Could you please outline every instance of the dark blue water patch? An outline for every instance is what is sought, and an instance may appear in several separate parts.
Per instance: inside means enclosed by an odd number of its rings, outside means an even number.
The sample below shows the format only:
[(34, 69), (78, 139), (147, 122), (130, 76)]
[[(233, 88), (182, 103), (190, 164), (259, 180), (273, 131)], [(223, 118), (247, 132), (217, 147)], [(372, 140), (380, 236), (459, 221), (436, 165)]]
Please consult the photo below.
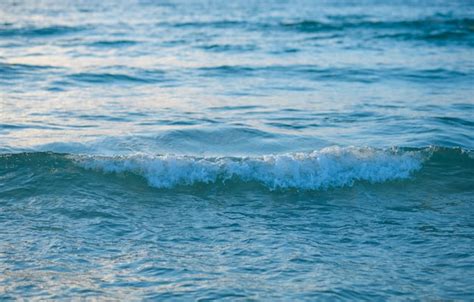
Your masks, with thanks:
[(282, 78), (295, 77), (308, 80), (317, 81), (336, 81), (369, 83), (398, 80), (413, 82), (420, 82), (424, 83), (426, 80), (448, 82), (472, 81), (473, 77), (471, 73), (457, 70), (452, 70), (443, 68), (425, 69), (413, 69), (393, 67), (377, 68), (358, 68), (354, 66), (342, 67), (323, 67), (308, 65), (281, 65), (261, 66), (223, 65), (212, 67), (204, 67), (196, 69), (200, 76), (211, 77), (257, 77), (264, 78), (275, 77)]
[(146, 79), (139, 78), (124, 74), (102, 73), (79, 73), (73, 74), (68, 76), (68, 78), (75, 81), (96, 84), (105, 84), (103, 83), (110, 84), (127, 82), (136, 83), (149, 83)]
[(297, 48), (291, 47), (289, 48), (283, 48), (280, 50), (269, 51), (271, 52), (269, 53), (278, 54), (292, 54), (297, 53), (301, 51), (302, 50)]
[(120, 113), (122, 114), (126, 114), (126, 115), (135, 117), (140, 118), (148, 117), (149, 116), (153, 114), (149, 112), (144, 112), (128, 111), (124, 111)]
[(302, 40), (307, 41), (313, 41), (332, 40), (337, 41), (345, 37), (346, 36), (341, 33), (327, 32), (319, 32), (321, 33), (316, 33), (309, 35)]
[(265, 124), (269, 126), (291, 130), (305, 130), (309, 129), (318, 128), (322, 126), (321, 124), (315, 123), (302, 123), (294, 122), (290, 123), (276, 122), (266, 122)]
[(0, 85), (7, 87), (11, 91), (25, 92), (22, 90), (15, 90), (15, 88), (25, 87), (27, 86), (31, 88), (35, 87), (39, 83), (45, 82), (49, 77), (54, 76), (60, 76), (64, 69), (58, 67), (52, 66), (37, 65), (25, 64), (14, 64), (0, 63)]
[(432, 17), (432, 18), (408, 20), (389, 20), (385, 21), (379, 20), (357, 20), (341, 18), (336, 21), (310, 20), (304, 20), (285, 22), (280, 23), (280, 27), (302, 32), (313, 32), (357, 29), (363, 29), (379, 31), (380, 30), (400, 30), (415, 31), (438, 30), (444, 30), (448, 29), (455, 30), (460, 30), (468, 32), (474, 32), (474, 19), (466, 18), (446, 18)]
[(282, 29), (286, 29), (305, 33), (324, 32), (332, 31), (336, 30), (340, 30), (344, 28), (343, 25), (335, 23), (325, 22), (313, 20), (304, 20), (302, 21), (282, 22), (279, 24)]
[[(471, 35), (474, 31), (474, 20), (469, 18), (462, 18), (433, 16), (428, 18), (415, 20), (391, 20), (387, 21), (375, 20), (364, 17), (356, 18), (352, 17), (328, 18), (323, 18), (319, 20), (294, 20), (277, 22), (269, 21), (263, 22), (236, 20), (195, 21), (185, 22), (162, 22), (157, 24), (158, 28), (164, 26), (175, 29), (191, 29), (196, 30), (203, 29), (246, 30), (266, 32), (283, 31), (293, 31), (306, 34), (314, 33), (318, 33), (326, 35), (326, 37), (317, 37), (318, 39), (325, 38), (333, 38), (337, 36), (351, 34), (360, 34), (361, 31), (373, 38), (382, 38), (433, 41), (464, 41), (469, 42)], [(237, 50), (235, 46), (225, 45), (214, 45), (201, 46), (210, 51), (245, 51), (254, 50), (254, 46), (241, 46)]]
[(23, 125), (17, 124), (2, 124), (4, 123), (0, 124), (0, 132), (7, 133), (14, 130), (18, 130), (28, 128)]
[(109, 49), (110, 48), (120, 48), (134, 46), (138, 44), (140, 44), (140, 42), (135, 40), (100, 40), (102, 41), (97, 41), (91, 42), (87, 45), (92, 47)]
[(429, 18), (421, 20), (377, 21), (350, 21), (350, 20), (338, 22), (328, 21), (301, 21), (282, 23), (281, 28), (307, 34), (317, 35), (311, 38), (316, 41), (323, 39), (347, 38), (357, 36), (359, 40), (363, 41), (363, 45), (368, 46), (368, 42), (383, 40), (401, 41), (433, 44), (441, 46), (458, 45), (472, 46), (474, 33), (474, 20), (465, 18), (458, 19)]
[(36, 121), (30, 121), (29, 123), (19, 124), (0, 124), (0, 132), (7, 132), (14, 131), (31, 129), (40, 130), (63, 130), (68, 127), (66, 127), (62, 125), (50, 123), (45, 123), (40, 121), (34, 122)]
[(429, 69), (414, 69), (389, 67), (374, 69), (376, 68), (361, 68), (349, 67), (343, 68), (339, 67), (329, 68), (322, 68), (307, 66), (299, 66), (294, 69), (290, 68), (290, 73), (292, 71), (304, 74), (308, 74), (311, 79), (314, 75), (316, 77), (312, 79), (325, 80), (340, 80), (370, 83), (381, 81), (393, 80), (416, 81), (424, 81), (428, 80), (437, 81), (435, 80), (443, 81), (448, 80), (453, 81), (468, 80), (472, 77), (470, 73), (460, 71), (441, 68)]
[(207, 109), (214, 111), (232, 111), (251, 110), (264, 108), (263, 106), (255, 105), (241, 105), (239, 106), (224, 106), (210, 107)]
[(174, 47), (187, 45), (190, 42), (186, 39), (168, 39), (170, 40), (166, 40), (160, 41), (160, 46), (170, 48), (174, 48)]
[(208, 45), (204, 45), (198, 46), (198, 48), (203, 49), (207, 51), (214, 52), (232, 52), (239, 53), (251, 51), (255, 51), (258, 49), (256, 45), (246, 44), (239, 45), (225, 44), (206, 44)]
[(453, 109), (460, 110), (465, 111), (463, 110), (472, 111), (470, 112), (474, 113), (474, 104), (468, 103), (454, 103), (456, 104), (452, 104), (451, 107)]
[(92, 121), (101, 121), (120, 122), (125, 122), (132, 121), (130, 117), (126, 115), (120, 116), (117, 115), (113, 116), (97, 114), (80, 114), (74, 116), (78, 118), (78, 119)]
[(40, 27), (34, 26), (30, 26), (17, 28), (8, 26), (6, 27), (0, 27), (0, 37), (16, 37), (35, 38), (39, 38), (77, 33), (93, 28), (89, 26), (69, 26), (55, 25), (53, 26)]
[(463, 80), (470, 81), (474, 80), (474, 76), (469, 72), (462, 71), (449, 69), (445, 68), (434, 68), (432, 69), (427, 69), (415, 70), (412, 72), (406, 70), (402, 70), (394, 69), (394, 73), (398, 73), (401, 77), (410, 80), (418, 80), (423, 82), (427, 80), (436, 81), (440, 81), (457, 82)]
[(377, 108), (381, 109), (394, 110), (403, 109), (406, 107), (402, 105), (392, 104), (382, 104), (370, 103), (366, 103), (361, 105), (366, 107), (373, 108)]
[(163, 1), (145, 0), (139, 0), (138, 3), (139, 5), (155, 7), (159, 7), (174, 8), (176, 7), (176, 3), (174, 3), (170, 1)]
[[(70, 84), (66, 82), (62, 82), (58, 81), (59, 82), (53, 82), (51, 86), (46, 87), (46, 90), (54, 93), (59, 92), (57, 93), (66, 91), (66, 88), (64, 87), (59, 87), (61, 86), (68, 85)], [(57, 85), (60, 84), (60, 86)]]
[(205, 124), (208, 120), (205, 121), (204, 124), (202, 120), (180, 120), (172, 119), (174, 120), (168, 119), (146, 119), (146, 120), (138, 122), (137, 125), (150, 126), (164, 125), (171, 126), (189, 126)]
[(358, 22), (368, 20), (372, 17), (370, 15), (361, 13), (357, 14), (350, 13), (348, 14), (347, 12), (343, 14), (329, 14), (325, 15), (324, 19), (333, 22), (353, 22), (351, 23)]
[(391, 39), (405, 41), (419, 41), (423, 42), (436, 43), (442, 45), (451, 45), (456, 43), (461, 44), (465, 44), (469, 46), (474, 45), (472, 41), (474, 37), (474, 32), (470, 31), (454, 30), (435, 30), (427, 32), (421, 32), (399, 33), (386, 33), (378, 35), (374, 38), (381, 39)]
[(202, 75), (211, 77), (230, 76), (236, 76), (236, 77), (255, 74), (254, 73), (259, 70), (256, 68), (251, 67), (247, 66), (238, 66), (224, 65), (220, 65), (222, 66), (210, 67), (202, 67), (197, 69)]
[(58, 93), (66, 91), (72, 86), (75, 84), (71, 81), (63, 80), (54, 80), (50, 82), (46, 88), (47, 91), (50, 91), (54, 93)]
[(14, 26), (14, 23), (10, 22), (0, 22), (0, 26), (3, 27), (10, 27)]
[(432, 118), (433, 120), (442, 124), (447, 125), (456, 126), (464, 129), (467, 131), (474, 131), (474, 117), (470, 120), (465, 119), (457, 117), (441, 116), (437, 116)]
[(412, 110), (420, 112), (434, 112), (441, 113), (445, 112), (446, 108), (444, 106), (436, 104), (422, 104), (424, 105), (414, 106), (412, 109)]
[(136, 69), (128, 71), (128, 73), (110, 72), (84, 72), (73, 74), (68, 75), (66, 78), (75, 82), (93, 84), (101, 85), (106, 84), (145, 84), (168, 83), (168, 85), (170, 81), (164, 74), (164, 72), (155, 70), (134, 70)]
[(166, 26), (174, 28), (188, 28), (192, 29), (207, 28), (223, 29), (238, 28), (244, 28), (254, 26), (251, 22), (247, 21), (237, 20), (218, 20), (214, 21), (201, 21), (179, 22), (162, 22), (157, 24), (157, 26)]
[(40, 129), (55, 130), (59, 130), (64, 128), (58, 125), (53, 125), (47, 124), (40, 122), (35, 123), (34, 121), (31, 121), (31, 123), (25, 124), (2, 124), (1, 128), (10, 129)]
[(59, 68), (54, 66), (40, 65), (25, 64), (9, 63), (1, 63), (0, 61), (0, 77), (4, 78), (8, 78), (15, 75), (29, 74), (42, 71), (47, 71), (56, 70)]

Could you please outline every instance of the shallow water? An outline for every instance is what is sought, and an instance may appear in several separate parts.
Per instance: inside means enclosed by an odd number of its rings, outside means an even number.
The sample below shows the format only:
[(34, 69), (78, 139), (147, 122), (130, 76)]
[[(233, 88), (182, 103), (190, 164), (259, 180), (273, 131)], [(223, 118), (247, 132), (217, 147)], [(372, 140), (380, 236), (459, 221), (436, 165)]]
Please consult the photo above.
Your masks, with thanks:
[(232, 1), (80, 1), (71, 4), (60, 1), (7, 1), (0, 2), (0, 297), (53, 299), (88, 298), (276, 300), (353, 299), (474, 299), (473, 211), (474, 181), (474, 60), (474, 5), (469, 1), (341, 1)]

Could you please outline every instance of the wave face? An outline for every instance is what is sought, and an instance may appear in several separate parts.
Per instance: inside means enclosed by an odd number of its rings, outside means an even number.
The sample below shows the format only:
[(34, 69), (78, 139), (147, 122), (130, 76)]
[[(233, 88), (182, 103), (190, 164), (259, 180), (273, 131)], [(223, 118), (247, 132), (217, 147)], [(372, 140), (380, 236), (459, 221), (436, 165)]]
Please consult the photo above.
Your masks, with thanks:
[(66, 179), (71, 171), (86, 176), (86, 171), (108, 175), (143, 178), (152, 188), (171, 189), (177, 187), (196, 186), (240, 188), (245, 189), (245, 183), (256, 184), (271, 190), (284, 190), (291, 189), (307, 191), (344, 187), (350, 187), (359, 182), (382, 183), (397, 180), (415, 180), (421, 177), (426, 179), (441, 177), (446, 173), (461, 174), (467, 181), (474, 168), (474, 161), (471, 151), (465, 151), (461, 149), (432, 147), (423, 149), (407, 149), (399, 148), (383, 149), (348, 147), (330, 147), (307, 153), (294, 153), (275, 155), (236, 157), (203, 157), (171, 155), (132, 155), (112, 156), (47, 153), (32, 153), (6, 154), (0, 156), (0, 164), (8, 177), (8, 170), (21, 171), (25, 169), (33, 169), (33, 174), (58, 177), (53, 173), (44, 175), (45, 171), (59, 171)]
[(271, 189), (285, 189), (289, 188), (311, 190), (352, 185), (356, 181), (383, 182), (389, 180), (408, 178), (411, 173), (420, 169), (422, 161), (421, 155), (414, 152), (385, 151), (367, 148), (348, 148), (332, 147), (309, 153), (302, 153), (279, 155), (267, 155), (260, 157), (228, 158), (204, 158), (185, 156), (164, 155), (154, 156), (85, 157), (74, 158), (80, 166), (109, 173), (121, 173), (128, 172), (145, 177), (150, 185), (159, 188), (169, 188), (179, 185), (192, 185), (198, 183), (224, 183), (230, 180), (239, 180), (245, 182), (258, 182)]

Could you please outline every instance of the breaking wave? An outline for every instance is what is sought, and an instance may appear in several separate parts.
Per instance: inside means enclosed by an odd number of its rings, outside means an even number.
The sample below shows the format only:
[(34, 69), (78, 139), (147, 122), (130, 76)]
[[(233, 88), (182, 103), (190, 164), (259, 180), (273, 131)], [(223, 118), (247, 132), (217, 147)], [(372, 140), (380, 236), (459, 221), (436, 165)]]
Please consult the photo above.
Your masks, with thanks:
[(84, 168), (102, 171), (108, 173), (119, 173), (128, 172), (142, 176), (146, 179), (151, 186), (159, 188), (169, 188), (179, 185), (192, 185), (198, 183), (224, 183), (230, 180), (239, 180), (245, 182), (257, 182), (271, 189), (285, 189), (289, 188), (310, 190), (334, 187), (350, 186), (356, 181), (368, 181), (374, 183), (390, 180), (408, 178), (412, 172), (421, 169), (423, 158), (419, 152), (401, 152), (394, 149), (390, 150), (380, 150), (368, 148), (354, 148), (331, 147), (309, 153), (298, 153), (279, 155), (267, 155), (259, 157), (243, 157), (239, 158), (227, 157), (200, 157), (165, 155), (154, 156), (144, 155), (109, 157), (83, 156), (74, 158), (75, 162)]
[(126, 179), (130, 177), (138, 177), (144, 179), (151, 187), (165, 189), (183, 186), (204, 185), (220, 187), (245, 183), (257, 184), (271, 190), (291, 189), (300, 190), (321, 190), (340, 187), (349, 187), (358, 182), (381, 183), (397, 180), (427, 179), (432, 182), (434, 178), (455, 177), (470, 179), (474, 177), (474, 159), (472, 151), (456, 148), (431, 147), (419, 149), (396, 148), (384, 149), (353, 147), (328, 147), (320, 150), (304, 153), (293, 153), (273, 155), (238, 157), (201, 157), (166, 154), (162, 155), (141, 154), (112, 156), (42, 152), (0, 154), (0, 183), (21, 178), (27, 173), (34, 180), (78, 177), (86, 180), (90, 173), (108, 175), (120, 175)]

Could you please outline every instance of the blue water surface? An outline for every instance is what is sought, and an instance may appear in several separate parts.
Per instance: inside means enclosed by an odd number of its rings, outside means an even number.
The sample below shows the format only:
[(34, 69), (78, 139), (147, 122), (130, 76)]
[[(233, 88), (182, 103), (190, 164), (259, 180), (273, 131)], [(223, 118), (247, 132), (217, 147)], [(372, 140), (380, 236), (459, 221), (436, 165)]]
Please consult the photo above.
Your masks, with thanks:
[(189, 300), (458, 300), (474, 300), (474, 11), (473, 1), (385, 1), (373, 0), (351, 1), (270, 0), (254, 1), (159, 1), (143, 0), (113, 1), (5, 0), (0, 2), (0, 299)]

